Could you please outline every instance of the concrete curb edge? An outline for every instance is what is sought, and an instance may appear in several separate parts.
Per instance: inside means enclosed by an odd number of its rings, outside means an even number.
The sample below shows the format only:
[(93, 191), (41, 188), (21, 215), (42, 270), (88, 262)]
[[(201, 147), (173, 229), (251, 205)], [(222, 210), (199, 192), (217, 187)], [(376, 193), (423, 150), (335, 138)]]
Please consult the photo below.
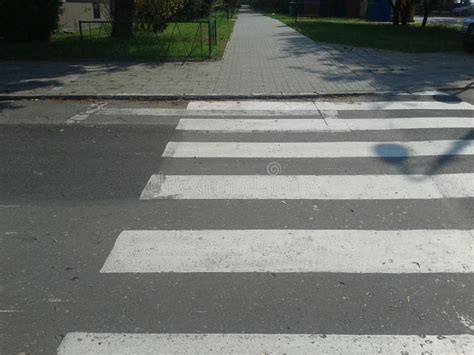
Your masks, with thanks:
[[(180, 94), (176, 95), (172, 94), (0, 94), (0, 100), (55, 100), (126, 100), (149, 101), (166, 101), (189, 100), (247, 100), (264, 99), (268, 100), (275, 99), (312, 99), (338, 97), (363, 96), (391, 96), (415, 94), (421, 90), (412, 91), (410, 90), (398, 91), (372, 91), (331, 92), (288, 93), (269, 93), (231, 94)], [(469, 87), (464, 86), (462, 87), (430, 88), (429, 91), (444, 91), (448, 92), (468, 89)]]

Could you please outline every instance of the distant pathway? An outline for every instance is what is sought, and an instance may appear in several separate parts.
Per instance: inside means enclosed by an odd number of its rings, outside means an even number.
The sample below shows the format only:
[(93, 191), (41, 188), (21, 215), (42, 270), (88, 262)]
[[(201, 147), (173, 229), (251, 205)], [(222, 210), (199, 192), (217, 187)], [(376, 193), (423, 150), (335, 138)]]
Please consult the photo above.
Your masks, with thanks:
[(421, 89), (451, 86), (452, 83), (466, 84), (474, 78), (474, 70), (469, 56), (462, 53), (411, 54), (380, 50), (319, 43), (315, 42), (281, 22), (243, 8), (240, 14), (223, 60), (215, 91), (221, 93), (252, 92), (256, 93), (271, 92), (295, 93), (308, 92), (355, 92), (359, 91)]
[[(314, 42), (281, 22), (243, 8), (235, 27), (234, 32), (227, 48), (219, 75), (215, 91), (225, 93), (250, 91), (255, 93), (268, 92), (302, 92), (370, 90), (374, 88), (369, 81), (358, 75), (351, 72), (349, 67), (340, 64), (340, 60), (327, 50), (326, 46)], [(341, 80), (345, 75), (348, 80)]]

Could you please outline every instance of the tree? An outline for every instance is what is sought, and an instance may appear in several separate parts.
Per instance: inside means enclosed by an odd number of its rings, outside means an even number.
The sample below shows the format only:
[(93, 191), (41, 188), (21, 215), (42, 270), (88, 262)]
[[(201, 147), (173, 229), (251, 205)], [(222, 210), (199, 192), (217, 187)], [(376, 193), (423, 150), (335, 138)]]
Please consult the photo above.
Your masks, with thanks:
[(133, 33), (134, 2), (134, 0), (113, 0), (111, 5), (112, 7), (113, 24), (112, 37), (121, 38), (128, 38), (132, 37)]
[(393, 24), (396, 26), (400, 25), (400, 23), (403, 25), (407, 25), (409, 21), (411, 9), (415, 6), (415, 0), (389, 0), (391, 4), (393, 12)]
[(185, 5), (189, 5), (187, 0), (136, 0), (135, 18), (139, 22), (149, 24), (153, 26), (154, 28), (158, 27), (162, 28), (166, 22), (173, 18)]
[(29, 41), (40, 40), (48, 40), (53, 32), (58, 28), (58, 21), (60, 5), (60, 0), (0, 0), (0, 22), (2, 25), (2, 33), (9, 39)]
[(210, 15), (213, 6), (215, 2), (214, 0), (186, 0), (185, 5), (177, 14), (180, 19), (191, 20), (206, 18)]
[(439, 0), (423, 0), (423, 18), (422, 27), (425, 28), (428, 20), (429, 15), (431, 12), (434, 6), (438, 1)]

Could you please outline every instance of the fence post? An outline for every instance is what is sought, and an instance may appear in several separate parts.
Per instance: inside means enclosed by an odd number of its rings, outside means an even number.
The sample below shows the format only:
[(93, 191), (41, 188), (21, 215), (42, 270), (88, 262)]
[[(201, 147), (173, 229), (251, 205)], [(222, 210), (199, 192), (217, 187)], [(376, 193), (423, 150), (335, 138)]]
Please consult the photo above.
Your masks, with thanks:
[(211, 24), (211, 20), (208, 20), (208, 40), (209, 44), (208, 49), (208, 57), (211, 58), (212, 56), (212, 44), (213, 40), (212, 39)]
[(83, 33), (82, 26), (82, 22), (83, 21), (79, 20), (79, 25), (80, 35), (80, 39), (83, 40)]
[(217, 46), (217, 21), (218, 20), (214, 19), (214, 45)]
[(295, 25), (297, 25), (298, 15), (298, 2), (295, 2)]

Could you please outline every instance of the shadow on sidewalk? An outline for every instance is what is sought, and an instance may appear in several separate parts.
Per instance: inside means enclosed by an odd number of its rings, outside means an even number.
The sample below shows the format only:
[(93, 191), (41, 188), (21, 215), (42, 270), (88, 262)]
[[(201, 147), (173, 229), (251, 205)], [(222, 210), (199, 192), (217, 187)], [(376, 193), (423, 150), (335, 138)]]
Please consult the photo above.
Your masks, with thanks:
[(157, 70), (165, 64), (163, 63), (116, 62), (118, 63), (92, 62), (77, 63), (63, 62), (39, 61), (21, 61), (15, 62), (10, 61), (6, 62), (1, 62), (2, 69), (0, 72), (0, 93), (7, 94), (17, 93), (22, 94), (35, 94), (34, 90), (39, 90), (39, 94), (59, 93), (63, 88), (79, 79), (82, 76), (89, 74), (94, 76), (94, 80), (105, 82), (111, 79), (108, 75), (116, 73), (125, 73), (131, 68), (139, 66), (146, 72), (148, 70)]
[[(434, 53), (407, 53), (376, 49), (315, 42), (295, 31), (290, 33), (280, 33), (275, 36), (282, 51), (282, 55), (275, 59), (293, 59), (293, 66), (287, 67), (295, 72), (309, 74), (308, 77), (338, 84), (365, 83), (378, 90), (393, 91), (421, 91), (430, 88), (436, 88), (459, 87), (460, 81), (464, 85), (474, 82), (474, 69), (471, 56), (462, 52)], [(283, 24), (279, 27), (288, 27)]]

